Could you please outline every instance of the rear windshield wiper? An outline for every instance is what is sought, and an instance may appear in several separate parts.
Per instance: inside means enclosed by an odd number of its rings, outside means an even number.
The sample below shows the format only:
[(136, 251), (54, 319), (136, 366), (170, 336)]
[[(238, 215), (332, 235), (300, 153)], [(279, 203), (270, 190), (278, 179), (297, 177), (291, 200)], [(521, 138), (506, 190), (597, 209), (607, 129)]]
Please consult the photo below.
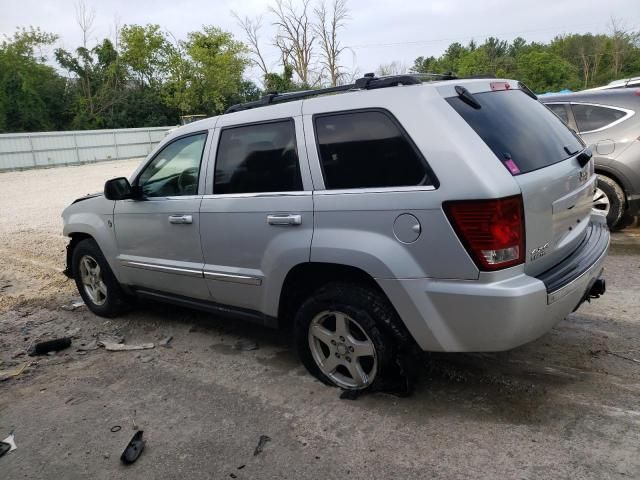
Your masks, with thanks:
[(465, 87), (459, 86), (455, 86), (455, 90), (458, 95), (461, 99), (463, 101), (475, 109), (480, 109), (481, 106), (474, 97)]

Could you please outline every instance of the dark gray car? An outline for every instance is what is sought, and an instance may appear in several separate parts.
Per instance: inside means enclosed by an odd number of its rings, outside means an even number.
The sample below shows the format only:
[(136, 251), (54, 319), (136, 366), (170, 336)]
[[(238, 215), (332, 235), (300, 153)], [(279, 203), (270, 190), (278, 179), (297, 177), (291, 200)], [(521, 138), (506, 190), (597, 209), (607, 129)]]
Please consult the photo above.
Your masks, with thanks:
[(580, 92), (568, 94), (543, 96), (539, 99), (546, 105), (582, 137), (585, 142), (592, 148), (595, 160), (595, 168), (598, 175), (598, 188), (594, 197), (594, 208), (605, 211), (610, 229), (622, 228), (630, 223), (634, 217), (640, 213), (640, 113), (640, 89), (630, 88)]

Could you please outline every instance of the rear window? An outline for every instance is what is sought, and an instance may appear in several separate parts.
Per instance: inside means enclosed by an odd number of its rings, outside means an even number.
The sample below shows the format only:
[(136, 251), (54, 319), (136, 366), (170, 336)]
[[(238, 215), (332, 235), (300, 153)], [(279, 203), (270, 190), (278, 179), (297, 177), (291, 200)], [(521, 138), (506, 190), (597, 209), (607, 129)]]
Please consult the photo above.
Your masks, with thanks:
[(603, 128), (611, 124), (624, 117), (626, 114), (625, 112), (617, 109), (594, 105), (584, 104), (572, 104), (571, 106), (579, 132), (587, 132)]
[(580, 141), (559, 118), (543, 105), (520, 90), (508, 90), (473, 94), (473, 97), (482, 108), (477, 109), (466, 103), (458, 96), (447, 99), (448, 103), (457, 111), (505, 165), (512, 174), (527, 173), (557, 163), (581, 151), (584, 147)]

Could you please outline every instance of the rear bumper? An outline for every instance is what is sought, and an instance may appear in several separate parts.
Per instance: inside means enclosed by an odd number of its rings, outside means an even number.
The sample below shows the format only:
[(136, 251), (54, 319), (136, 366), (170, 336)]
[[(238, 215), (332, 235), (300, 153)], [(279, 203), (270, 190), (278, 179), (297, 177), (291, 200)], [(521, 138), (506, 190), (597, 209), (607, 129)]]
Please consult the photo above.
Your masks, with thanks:
[(507, 350), (532, 341), (544, 334), (579, 306), (585, 300), (591, 286), (601, 275), (609, 243), (609, 236), (604, 216), (594, 215), (588, 237), (574, 253), (540, 278), (531, 277), (514, 268), (500, 272), (504, 276), (487, 280), (470, 281), (425, 279), (393, 280), (377, 280), (396, 308), (400, 316), (420, 347), (426, 351), (466, 352), (471, 351), (498, 351)]

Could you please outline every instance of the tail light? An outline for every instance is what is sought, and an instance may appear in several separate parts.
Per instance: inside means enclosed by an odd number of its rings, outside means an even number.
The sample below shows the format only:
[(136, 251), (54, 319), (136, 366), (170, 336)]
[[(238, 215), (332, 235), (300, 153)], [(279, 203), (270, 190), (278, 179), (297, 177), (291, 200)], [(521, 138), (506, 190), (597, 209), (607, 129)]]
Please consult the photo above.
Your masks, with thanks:
[(453, 201), (444, 203), (443, 207), (461, 241), (480, 269), (491, 271), (513, 266), (524, 262), (524, 218), (522, 196), (519, 195), (500, 199), (488, 200)]

